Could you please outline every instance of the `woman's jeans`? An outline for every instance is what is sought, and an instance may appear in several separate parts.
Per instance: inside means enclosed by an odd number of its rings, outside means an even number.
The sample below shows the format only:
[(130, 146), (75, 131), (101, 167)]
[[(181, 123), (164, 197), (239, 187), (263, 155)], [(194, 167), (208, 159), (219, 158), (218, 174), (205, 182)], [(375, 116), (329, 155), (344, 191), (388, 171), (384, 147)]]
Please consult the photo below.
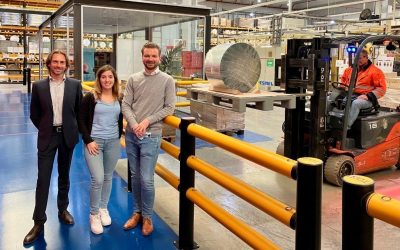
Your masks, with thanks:
[(130, 131), (126, 131), (126, 150), (128, 158), (131, 174), (132, 175), (131, 179), (133, 194), (133, 212), (141, 212), (143, 217), (151, 218), (153, 211), (155, 193), (154, 182), (154, 174), (159, 152), (160, 150), (161, 135), (146, 135), (144, 138), (140, 139)]
[(99, 147), (99, 154), (95, 155), (90, 155), (86, 147), (85, 148), (85, 157), (91, 176), (90, 203), (90, 213), (93, 215), (98, 214), (100, 208), (107, 208), (112, 186), (113, 171), (114, 171), (116, 164), (121, 155), (121, 149), (120, 142), (118, 138), (112, 139), (105, 139), (93, 138)]

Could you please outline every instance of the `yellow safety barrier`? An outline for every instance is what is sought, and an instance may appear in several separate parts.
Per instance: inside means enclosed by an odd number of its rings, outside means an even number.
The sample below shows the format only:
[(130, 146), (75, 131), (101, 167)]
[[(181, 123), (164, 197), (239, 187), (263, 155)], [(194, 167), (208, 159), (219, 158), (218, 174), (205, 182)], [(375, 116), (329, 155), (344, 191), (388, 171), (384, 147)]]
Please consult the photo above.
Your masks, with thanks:
[(181, 121), (182, 120), (177, 117), (171, 115), (164, 118), (163, 122), (177, 129), (179, 129), (179, 128)]
[(94, 88), (83, 84), (82, 85), (82, 89), (86, 91), (90, 91)]
[(190, 102), (178, 102), (174, 105), (177, 107), (183, 107), (190, 106)]
[(381, 220), (397, 227), (400, 227), (400, 213), (399, 215), (400, 207), (400, 201), (384, 195), (376, 193), (372, 193), (369, 197), (367, 201), (367, 205), (366, 207), (368, 215), (377, 219)]
[(187, 92), (185, 91), (178, 91), (176, 94), (176, 96), (185, 97), (187, 96)]
[(279, 249), (274, 243), (270, 241), (262, 235), (257, 231), (247, 225), (247, 224), (233, 216), (202, 194), (193, 188), (189, 188), (186, 193), (187, 198), (197, 205), (219, 222), (253, 248), (256, 249)]
[(201, 78), (189, 77), (181, 76), (173, 75), (171, 76), (175, 79), (190, 80), (204, 80)]
[(297, 162), (295, 161), (267, 150), (256, 147), (250, 144), (236, 139), (196, 124), (190, 124), (188, 127), (188, 133), (191, 135), (216, 145), (240, 156), (272, 170), (293, 179), (292, 173), (294, 167), (295, 169)]
[(248, 202), (291, 228), (294, 229), (294, 221), (295, 209), (289, 206), (282, 203), (247, 184), (242, 181), (223, 172), (217, 168), (209, 164), (194, 156), (190, 156), (187, 160), (187, 164), (195, 170), (207, 177)]
[(161, 139), (161, 145), (160, 147), (169, 154), (174, 157), (174, 158), (179, 160), (180, 148), (176, 146), (169, 142), (163, 139), (162, 141)]
[(120, 143), (123, 148), (127, 147), (126, 146), (125, 142), (125, 138), (123, 137), (120, 138)]
[(176, 189), (178, 190), (179, 186), (179, 178), (170, 171), (160, 164), (158, 162), (155, 169), (155, 171), (159, 176)]
[[(203, 175), (264, 212), (291, 228), (296, 230), (296, 248), (303, 249), (317, 249), (320, 245), (320, 211), (322, 176), (322, 161), (311, 158), (300, 158), (295, 161), (261, 148), (228, 136), (193, 123), (196, 120), (192, 117), (180, 118), (168, 116), (162, 121), (168, 125), (181, 130), (180, 148), (165, 140), (161, 140), (161, 149), (180, 161), (180, 178), (163, 166), (157, 163), (155, 171), (160, 177), (180, 192), (180, 198), (179, 202), (180, 212), (179, 221), (180, 235), (178, 244), (184, 248), (193, 248), (193, 237), (194, 203), (249, 245), (255, 249), (279, 249), (274, 243), (241, 220), (237, 218), (194, 189), (195, 171)], [(199, 138), (272, 170), (297, 180), (297, 205), (296, 209), (281, 202), (240, 180), (220, 170), (195, 156), (195, 138)], [(311, 195), (313, 195), (314, 199), (303, 199)], [(309, 187), (304, 183), (312, 183)]]
[(176, 85), (188, 85), (208, 83), (208, 80), (178, 80), (177, 82), (176, 80)]
[(81, 84), (88, 86), (94, 87), (95, 83), (95, 81), (85, 81)]

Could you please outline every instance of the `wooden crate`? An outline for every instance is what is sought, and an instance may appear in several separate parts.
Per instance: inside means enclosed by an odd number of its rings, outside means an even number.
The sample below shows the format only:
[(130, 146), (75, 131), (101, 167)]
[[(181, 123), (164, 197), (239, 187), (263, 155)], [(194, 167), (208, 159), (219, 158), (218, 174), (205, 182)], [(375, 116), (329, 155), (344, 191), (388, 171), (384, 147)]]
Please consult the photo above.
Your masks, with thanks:
[(196, 118), (196, 123), (203, 126), (217, 131), (224, 132), (236, 132), (245, 129), (245, 113), (241, 112), (236, 112), (229, 109), (224, 108), (207, 103), (201, 102), (195, 100), (191, 100), (191, 115)]
[(176, 137), (176, 129), (173, 127), (164, 123), (163, 122), (162, 131), (162, 138), (170, 142), (171, 142), (175, 141)]

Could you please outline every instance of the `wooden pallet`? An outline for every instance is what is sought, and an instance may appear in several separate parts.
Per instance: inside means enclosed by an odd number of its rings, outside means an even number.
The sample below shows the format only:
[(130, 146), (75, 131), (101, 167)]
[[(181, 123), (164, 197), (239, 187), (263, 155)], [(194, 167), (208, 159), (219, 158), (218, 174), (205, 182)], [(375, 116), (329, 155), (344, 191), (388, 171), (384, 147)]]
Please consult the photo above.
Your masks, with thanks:
[(282, 93), (261, 91), (260, 93), (249, 93), (233, 94), (217, 92), (204, 88), (192, 88), (188, 90), (188, 97), (192, 100), (203, 102), (229, 109), (233, 111), (240, 112), (245, 112), (247, 103), (255, 103), (254, 108), (257, 109), (266, 111), (273, 110), (273, 104), (278, 101), (281, 102), (281, 106), (290, 109), (294, 109), (296, 106), (296, 96), (294, 95)]

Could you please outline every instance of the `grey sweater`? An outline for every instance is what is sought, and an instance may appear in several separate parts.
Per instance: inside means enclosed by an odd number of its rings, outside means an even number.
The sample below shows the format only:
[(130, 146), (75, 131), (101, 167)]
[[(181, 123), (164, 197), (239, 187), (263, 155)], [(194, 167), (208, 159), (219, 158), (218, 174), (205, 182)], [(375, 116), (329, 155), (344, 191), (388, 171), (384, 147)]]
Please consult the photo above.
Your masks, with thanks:
[(169, 115), (173, 114), (176, 100), (175, 85), (174, 79), (166, 73), (162, 72), (157, 68), (151, 75), (148, 75), (143, 71), (133, 74), (129, 77), (122, 102), (122, 112), (128, 123), (126, 130), (132, 132), (132, 127), (147, 118), (150, 122), (147, 132), (157, 135), (161, 135), (162, 131), (162, 119)]

